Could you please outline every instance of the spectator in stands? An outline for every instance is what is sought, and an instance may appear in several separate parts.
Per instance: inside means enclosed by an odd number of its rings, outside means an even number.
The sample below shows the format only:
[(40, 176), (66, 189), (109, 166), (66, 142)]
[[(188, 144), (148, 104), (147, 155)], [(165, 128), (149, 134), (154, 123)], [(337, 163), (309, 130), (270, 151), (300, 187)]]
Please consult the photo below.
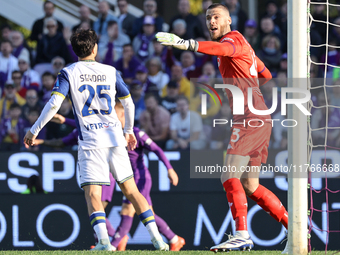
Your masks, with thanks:
[(265, 16), (269, 17), (273, 20), (274, 24), (278, 26), (282, 32), (283, 28), (284, 30), (283, 26), (282, 21), (283, 16), (279, 8), (278, 9), (277, 1), (271, 0), (266, 3), (266, 11), (264, 15), (262, 16), (267, 17)]
[(56, 77), (60, 71), (65, 67), (65, 61), (62, 57), (58, 56), (57, 56), (53, 58), (51, 62), (53, 69), (54, 72), (53, 73)]
[[(58, 124), (53, 122), (49, 122), (46, 126), (46, 139), (56, 139), (64, 137), (71, 133), (73, 131), (74, 127), (64, 124)], [(67, 98), (63, 101), (58, 113), (66, 118), (73, 119), (74, 117), (71, 104), (69, 99)]]
[(80, 28), (82, 23), (84, 22), (88, 23), (90, 28), (94, 27), (93, 26), (93, 22), (91, 18), (90, 19), (91, 13), (90, 8), (86, 5), (81, 5), (79, 8), (79, 13), (80, 15), (79, 20), (80, 18), (80, 23), (72, 28), (72, 32), (74, 33), (78, 28)]
[(248, 16), (245, 11), (243, 11), (240, 4), (238, 0), (224, 0), (224, 4), (228, 7), (231, 19), (232, 19), (231, 30), (237, 30), (242, 34), (243, 34), (245, 26), (246, 21), (248, 20)]
[[(98, 19), (94, 22), (93, 27), (93, 28), (97, 35), (100, 41), (101, 42), (102, 40), (102, 36), (104, 36), (103, 39), (107, 39), (104, 37), (107, 36), (107, 25), (109, 21), (113, 20), (117, 22), (118, 22), (118, 19), (114, 16), (110, 14), (109, 13), (110, 7), (108, 2), (104, 0), (98, 3), (98, 9), (99, 15)], [(102, 42), (103, 43), (105, 43), (105, 41)]]
[[(70, 39), (72, 35), (72, 32), (70, 28), (68, 27), (64, 27), (63, 32), (63, 37), (67, 46), (68, 52), (70, 56), (70, 61), (72, 62), (76, 62), (78, 61), (78, 57), (74, 52), (71, 43)], [(83, 25), (85, 25), (85, 30), (87, 30), (91, 28), (88, 22), (87, 21), (83, 21), (85, 22), (80, 23), (80, 27), (78, 27), (83, 29)]]
[(0, 26), (2, 27), (0, 28), (1, 32), (1, 40), (10, 40), (10, 35), (12, 31), (12, 29), (10, 25), (6, 23)]
[(210, 40), (210, 34), (208, 28), (206, 24), (206, 14), (207, 8), (214, 2), (211, 0), (203, 0), (202, 3), (202, 13), (201, 13), (197, 16), (200, 22), (201, 26), (203, 30), (205, 42), (207, 40)]
[(12, 72), (19, 69), (18, 66), (18, 62), (17, 58), (12, 55), (12, 50), (13, 50), (11, 42), (8, 40), (2, 40), (0, 44), (0, 87), (2, 90), (6, 81), (11, 79)]
[(29, 58), (30, 54), (30, 51), (29, 53), (28, 47), (25, 42), (23, 34), (19, 31), (12, 31), (10, 34), (10, 40), (12, 44), (13, 48), (12, 55), (18, 58), (20, 56), (18, 55), (24, 54), (28, 56)]
[(257, 29), (257, 24), (255, 20), (248, 20), (245, 24), (244, 36), (249, 43), (256, 52), (257, 52), (259, 45), (259, 37)]
[(174, 149), (185, 150), (190, 149), (199, 150), (204, 148), (206, 144), (204, 137), (202, 120), (199, 114), (196, 113), (189, 110), (189, 100), (184, 96), (179, 96), (177, 100), (177, 112), (171, 116), (170, 125), (170, 136), (171, 140), (166, 143), (166, 149), (172, 150)]
[(134, 39), (133, 38), (133, 26), (136, 18), (128, 12), (128, 1), (126, 0), (117, 0), (117, 5), (119, 9), (120, 13), (120, 14), (118, 17), (118, 22), (121, 28), (122, 28), (122, 32), (126, 34), (130, 37), (130, 40)]
[(154, 54), (154, 50), (152, 41), (155, 37), (155, 22), (153, 17), (151, 16), (146, 16), (144, 17), (143, 26), (143, 33), (138, 34), (134, 39), (132, 45), (133, 43), (133, 48), (136, 54), (138, 59), (142, 62), (146, 61), (148, 58)]
[(138, 127), (139, 127), (139, 123), (140, 117), (142, 112), (146, 109), (144, 101), (144, 96), (142, 83), (138, 80), (133, 80), (130, 86), (130, 90), (131, 96), (135, 106), (135, 112), (134, 125)]
[(39, 116), (42, 109), (43, 109), (44, 105), (39, 99), (37, 90), (33, 87), (27, 89), (26, 96), (25, 98), (27, 103), (22, 106), (22, 118), (28, 120), (28, 118), (29, 110), (35, 108), (39, 110), (38, 116)]
[(0, 118), (2, 119), (7, 117), (8, 115), (8, 110), (13, 103), (17, 103), (21, 106), (25, 104), (26, 102), (26, 100), (19, 95), (16, 90), (12, 81), (7, 81), (5, 85), (4, 92), (4, 94), (0, 100)]
[(178, 5), (178, 10), (179, 14), (175, 15), (171, 20), (170, 23), (170, 27), (169, 31), (173, 31), (173, 25), (174, 21), (178, 19), (184, 19), (187, 25), (186, 29), (188, 38), (193, 38), (204, 37), (204, 34), (201, 23), (197, 17), (190, 13), (190, 4), (188, 0), (179, 0)]
[[(39, 73), (34, 70), (30, 68), (30, 61), (28, 57), (29, 56), (25, 54), (21, 54), (18, 59), (19, 69), (21, 73), (22, 77), (21, 82), (21, 88), (27, 89), (32, 86), (36, 87), (37, 91), (41, 89), (41, 79)], [(18, 93), (20, 94), (20, 92), (18, 89)]]
[[(210, 146), (209, 144), (210, 149), (217, 150), (227, 149), (229, 142), (231, 134), (230, 126), (228, 125), (217, 125), (214, 127), (212, 127), (211, 137)], [(221, 119), (228, 120), (232, 119), (231, 109), (227, 100), (226, 100), (222, 102), (222, 105), (219, 112), (218, 113), (215, 117), (217, 119)]]
[(127, 44), (130, 44), (130, 38), (124, 33), (120, 31), (119, 30), (118, 25), (116, 21), (110, 21), (108, 22), (107, 31), (107, 37), (108, 35), (107, 43), (106, 45), (100, 45), (99, 50), (100, 58), (102, 59), (102, 63), (106, 64), (111, 65), (113, 66), (114, 62), (121, 58), (123, 50), (123, 46)]
[[(189, 80), (183, 75), (183, 71), (181, 66), (179, 65), (173, 65), (171, 69), (171, 80), (172, 82), (176, 82), (178, 85), (178, 93), (179, 95), (183, 95), (187, 97), (189, 99), (192, 91), (191, 90), (191, 85)], [(166, 97), (168, 94), (167, 95), (168, 90), (168, 87), (167, 87), (170, 83), (162, 89), (162, 97)]]
[(59, 56), (64, 59), (66, 63), (72, 62), (71, 57), (69, 52), (64, 38), (62, 33), (57, 30), (58, 26), (57, 21), (53, 18), (49, 18), (45, 20), (48, 31), (48, 33), (43, 35), (41, 39), (38, 41), (37, 50), (36, 63), (50, 63), (54, 57)]
[(143, 65), (140, 65), (136, 70), (136, 79), (141, 83), (142, 87), (142, 93), (143, 97), (144, 95), (149, 93), (153, 93), (158, 96), (159, 92), (158, 91), (157, 85), (151, 82), (148, 78), (148, 72), (147, 68)]
[(47, 103), (51, 96), (51, 94), (56, 78), (53, 74), (49, 72), (45, 72), (42, 76), (42, 94), (41, 96), (43, 103)]
[(280, 66), (281, 56), (282, 58), (282, 53), (280, 49), (281, 45), (279, 40), (276, 36), (272, 35), (268, 35), (263, 39), (262, 43), (262, 47), (257, 54), (257, 55), (264, 63), (267, 68), (273, 72), (277, 72)]
[(169, 111), (171, 115), (177, 111), (177, 99), (179, 95), (179, 85), (177, 81), (171, 80), (167, 85), (165, 88), (166, 90), (166, 96), (161, 97), (161, 101), (160, 105), (162, 106)]
[[(35, 21), (32, 28), (30, 38), (33, 41), (37, 41), (41, 40), (43, 35), (45, 35), (49, 33), (49, 29), (47, 27), (47, 20), (54, 17), (53, 16), (53, 15), (55, 7), (54, 3), (51, 1), (45, 1), (43, 5), (45, 16), (42, 18)], [(57, 31), (61, 33), (63, 29), (63, 24), (59, 21), (55, 19), (57, 23)]]
[(153, 141), (157, 143), (161, 148), (164, 148), (167, 139), (169, 135), (169, 131), (170, 113), (163, 107), (158, 104), (157, 97), (153, 93), (145, 95), (144, 100), (146, 108), (141, 114), (140, 119), (140, 128), (146, 132)]
[[(32, 106), (32, 107), (25, 109), (27, 110), (26, 117), (25, 121), (26, 120), (24, 128), (19, 132), (20, 141), (22, 141), (24, 137), (24, 136), (27, 132), (34, 124), (37, 120), (40, 115), (41, 111), (42, 108), (38, 106)], [(22, 142), (21, 145), (21, 150), (27, 150), (27, 149), (31, 151), (38, 151), (40, 148), (40, 146), (36, 146), (32, 147), (32, 146), (27, 148)], [(46, 128), (43, 128), (39, 133), (37, 137), (37, 139), (45, 139), (46, 133)]]
[[(190, 39), (187, 34), (187, 29), (186, 31), (187, 25), (184, 19), (177, 19), (173, 22), (172, 26), (173, 30), (171, 32), (175, 34), (184, 39)], [(172, 50), (173, 54), (176, 59), (180, 59), (180, 56), (183, 51), (175, 48), (172, 48)], [(199, 54), (201, 54), (200, 52)]]
[[(323, 107), (317, 109), (313, 112), (313, 116), (311, 119), (312, 136), (313, 140), (313, 145), (318, 145), (326, 143), (328, 146), (338, 146), (339, 137), (340, 131), (338, 128), (334, 129), (326, 129), (316, 130), (314, 129), (325, 128), (327, 126), (332, 128), (340, 126), (340, 109), (332, 107), (326, 107), (333, 104), (329, 97), (327, 97), (327, 104), (326, 103), (326, 98), (324, 92), (320, 92), (318, 95), (318, 106)], [(325, 141), (326, 132), (328, 132), (327, 137), (327, 141)], [(328, 123), (325, 122), (328, 120)], [(328, 112), (328, 117), (327, 115)]]
[(161, 59), (162, 63), (162, 70), (168, 71), (168, 67), (166, 62), (167, 54), (167, 47), (166, 47), (159, 42), (158, 43), (157, 38), (155, 38), (152, 40), (154, 51), (154, 57), (159, 57)]
[(211, 63), (213, 62), (207, 62), (203, 65), (202, 70), (202, 75), (207, 76), (205, 77), (209, 77), (209, 79), (215, 79), (217, 77), (216, 74), (216, 70), (213, 64)]
[(13, 103), (9, 108), (9, 112), (8, 116), (1, 121), (0, 128), (0, 150), (3, 151), (12, 151), (19, 150), (20, 146), (22, 142), (23, 136), (21, 137), (19, 136), (20, 132), (20, 130), (23, 130), (25, 125), (25, 121), (21, 118), (20, 119), (21, 112), (21, 108), (19, 104), (15, 103)]
[(22, 87), (21, 85), (22, 79), (22, 75), (20, 71), (18, 70), (16, 70), (12, 72), (12, 76), (11, 80), (13, 81), (13, 84), (16, 89), (17, 93), (23, 98), (25, 98), (27, 89)]
[(119, 59), (114, 65), (117, 70), (120, 71), (123, 79), (126, 84), (130, 84), (134, 78), (136, 74), (136, 71), (137, 67), (141, 65), (140, 61), (134, 56), (134, 53), (133, 48), (131, 44), (127, 44), (123, 46), (123, 51), (122, 58)]
[(132, 37), (134, 37), (138, 35), (139, 34), (143, 33), (143, 24), (145, 16), (152, 16), (154, 19), (155, 28), (155, 32), (159, 32), (163, 31), (163, 25), (164, 21), (162, 17), (157, 14), (157, 2), (154, 0), (145, 0), (143, 4), (144, 15), (142, 17), (135, 19), (133, 26), (133, 30)]
[(266, 16), (262, 18), (260, 22), (260, 35), (259, 40), (261, 44), (263, 40), (267, 35), (274, 35), (278, 37), (282, 45), (282, 40), (281, 31), (279, 27), (275, 25), (275, 24), (271, 18), (271, 17)]
[(189, 39), (186, 33), (187, 32), (186, 27), (187, 29), (187, 25), (184, 19), (176, 19), (173, 23), (173, 30), (172, 32), (180, 37), (184, 39)]
[(158, 57), (152, 57), (146, 62), (146, 66), (148, 70), (148, 78), (152, 83), (156, 84), (160, 94), (161, 94), (162, 90), (164, 87), (169, 81), (170, 80), (168, 74), (164, 73), (162, 70), (162, 66), (161, 59)]
[(201, 74), (201, 70), (195, 66), (195, 60), (194, 53), (189, 51), (186, 51), (181, 54), (181, 63), (183, 70), (183, 75), (187, 77), (190, 81), (190, 78), (198, 78)]

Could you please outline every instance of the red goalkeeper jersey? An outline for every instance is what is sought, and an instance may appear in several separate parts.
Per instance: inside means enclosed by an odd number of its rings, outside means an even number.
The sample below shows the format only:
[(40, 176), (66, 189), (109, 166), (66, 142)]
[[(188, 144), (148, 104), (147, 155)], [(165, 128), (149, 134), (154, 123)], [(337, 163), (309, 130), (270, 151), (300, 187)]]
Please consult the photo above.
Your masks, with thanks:
[[(243, 93), (245, 105), (244, 106), (244, 115), (234, 115), (234, 122), (249, 118), (256, 119), (271, 119), (270, 115), (258, 115), (254, 114), (249, 110), (248, 103), (248, 88), (252, 88), (253, 107), (258, 110), (266, 110), (268, 109), (264, 101), (263, 96), (259, 88), (259, 83), (258, 78), (266, 78), (266, 80), (271, 79), (271, 74), (262, 61), (256, 56), (254, 51), (250, 45), (239, 31), (231, 31), (224, 36), (219, 42), (199, 42), (198, 52), (199, 52), (211, 55), (216, 55), (220, 72), (223, 78), (224, 84), (229, 84), (237, 86)], [(233, 112), (233, 98), (230, 91), (226, 90), (230, 106)]]

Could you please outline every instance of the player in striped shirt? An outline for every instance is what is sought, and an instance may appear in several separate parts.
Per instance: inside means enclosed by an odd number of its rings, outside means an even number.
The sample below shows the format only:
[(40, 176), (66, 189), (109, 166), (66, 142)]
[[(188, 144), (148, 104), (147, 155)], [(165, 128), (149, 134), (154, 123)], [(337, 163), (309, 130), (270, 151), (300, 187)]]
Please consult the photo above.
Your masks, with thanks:
[[(159, 250), (168, 250), (169, 248), (160, 235), (153, 214), (145, 198), (140, 194), (133, 178), (133, 174), (126, 148), (133, 150), (136, 145), (136, 139), (133, 133), (134, 107), (130, 94), (121, 77), (114, 67), (98, 63), (94, 60), (98, 52), (97, 35), (93, 30), (79, 30), (70, 37), (73, 50), (78, 57), (80, 61), (62, 69), (58, 76), (52, 92), (52, 97), (45, 106), (39, 118), (25, 136), (23, 141), (28, 145), (33, 145), (36, 137), (40, 131), (59, 109), (64, 98), (68, 95), (71, 100), (79, 137), (78, 161), (79, 165), (81, 186), (84, 190), (91, 224), (98, 237), (99, 242), (93, 250), (114, 250), (109, 240), (105, 219), (105, 213), (101, 201), (102, 185), (110, 185), (109, 174), (111, 172), (124, 194), (132, 203), (140, 219), (147, 228), (155, 248)], [(121, 100), (125, 110), (126, 125), (123, 132), (121, 124), (114, 109), (116, 95)]]

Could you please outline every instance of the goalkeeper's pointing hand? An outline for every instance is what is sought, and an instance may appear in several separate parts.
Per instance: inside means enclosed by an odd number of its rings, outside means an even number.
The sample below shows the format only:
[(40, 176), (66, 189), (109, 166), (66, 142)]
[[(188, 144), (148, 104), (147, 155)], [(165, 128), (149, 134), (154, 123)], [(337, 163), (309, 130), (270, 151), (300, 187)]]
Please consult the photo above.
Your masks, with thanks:
[(192, 39), (186, 40), (183, 39), (174, 34), (170, 33), (163, 32), (159, 32), (154, 36), (156, 37), (158, 42), (159, 42), (163, 45), (167, 46), (171, 46), (178, 49), (183, 50), (195, 51), (196, 52), (198, 48), (198, 42)]

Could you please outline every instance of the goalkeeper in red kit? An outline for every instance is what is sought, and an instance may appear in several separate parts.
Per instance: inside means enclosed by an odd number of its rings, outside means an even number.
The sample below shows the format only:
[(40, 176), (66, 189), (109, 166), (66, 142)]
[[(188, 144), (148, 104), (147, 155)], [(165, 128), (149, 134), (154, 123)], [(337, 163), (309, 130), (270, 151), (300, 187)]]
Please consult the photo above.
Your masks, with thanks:
[[(288, 222), (288, 213), (276, 195), (263, 186), (259, 184), (259, 170), (262, 163), (266, 163), (272, 125), (270, 115), (255, 115), (249, 110), (248, 103), (245, 103), (244, 115), (234, 115), (233, 120), (232, 135), (228, 147), (225, 165), (235, 167), (239, 171), (222, 173), (221, 179), (236, 226), (236, 235), (231, 237), (225, 242), (209, 248), (213, 251), (239, 250), (250, 249), (254, 246), (247, 229), (247, 195), (287, 229)], [(221, 4), (213, 4), (206, 10), (206, 22), (212, 41), (206, 41), (184, 40), (173, 34), (160, 32), (156, 34), (157, 40), (164, 45), (171, 46), (183, 50), (188, 50), (217, 56), (219, 68), (225, 84), (232, 84), (242, 90), (244, 97), (244, 102), (248, 102), (248, 88), (252, 88), (252, 96), (254, 108), (258, 110), (267, 110), (259, 85), (263, 84), (272, 78), (271, 74), (261, 60), (257, 58), (252, 48), (243, 36), (237, 31), (231, 31), (230, 26), (232, 22), (228, 8)], [(255, 128), (252, 120), (252, 127), (247, 124), (249, 119), (263, 120), (264, 125)], [(233, 110), (233, 99), (230, 91), (226, 90), (231, 109)], [(259, 169), (254, 173), (242, 172), (248, 166)]]

